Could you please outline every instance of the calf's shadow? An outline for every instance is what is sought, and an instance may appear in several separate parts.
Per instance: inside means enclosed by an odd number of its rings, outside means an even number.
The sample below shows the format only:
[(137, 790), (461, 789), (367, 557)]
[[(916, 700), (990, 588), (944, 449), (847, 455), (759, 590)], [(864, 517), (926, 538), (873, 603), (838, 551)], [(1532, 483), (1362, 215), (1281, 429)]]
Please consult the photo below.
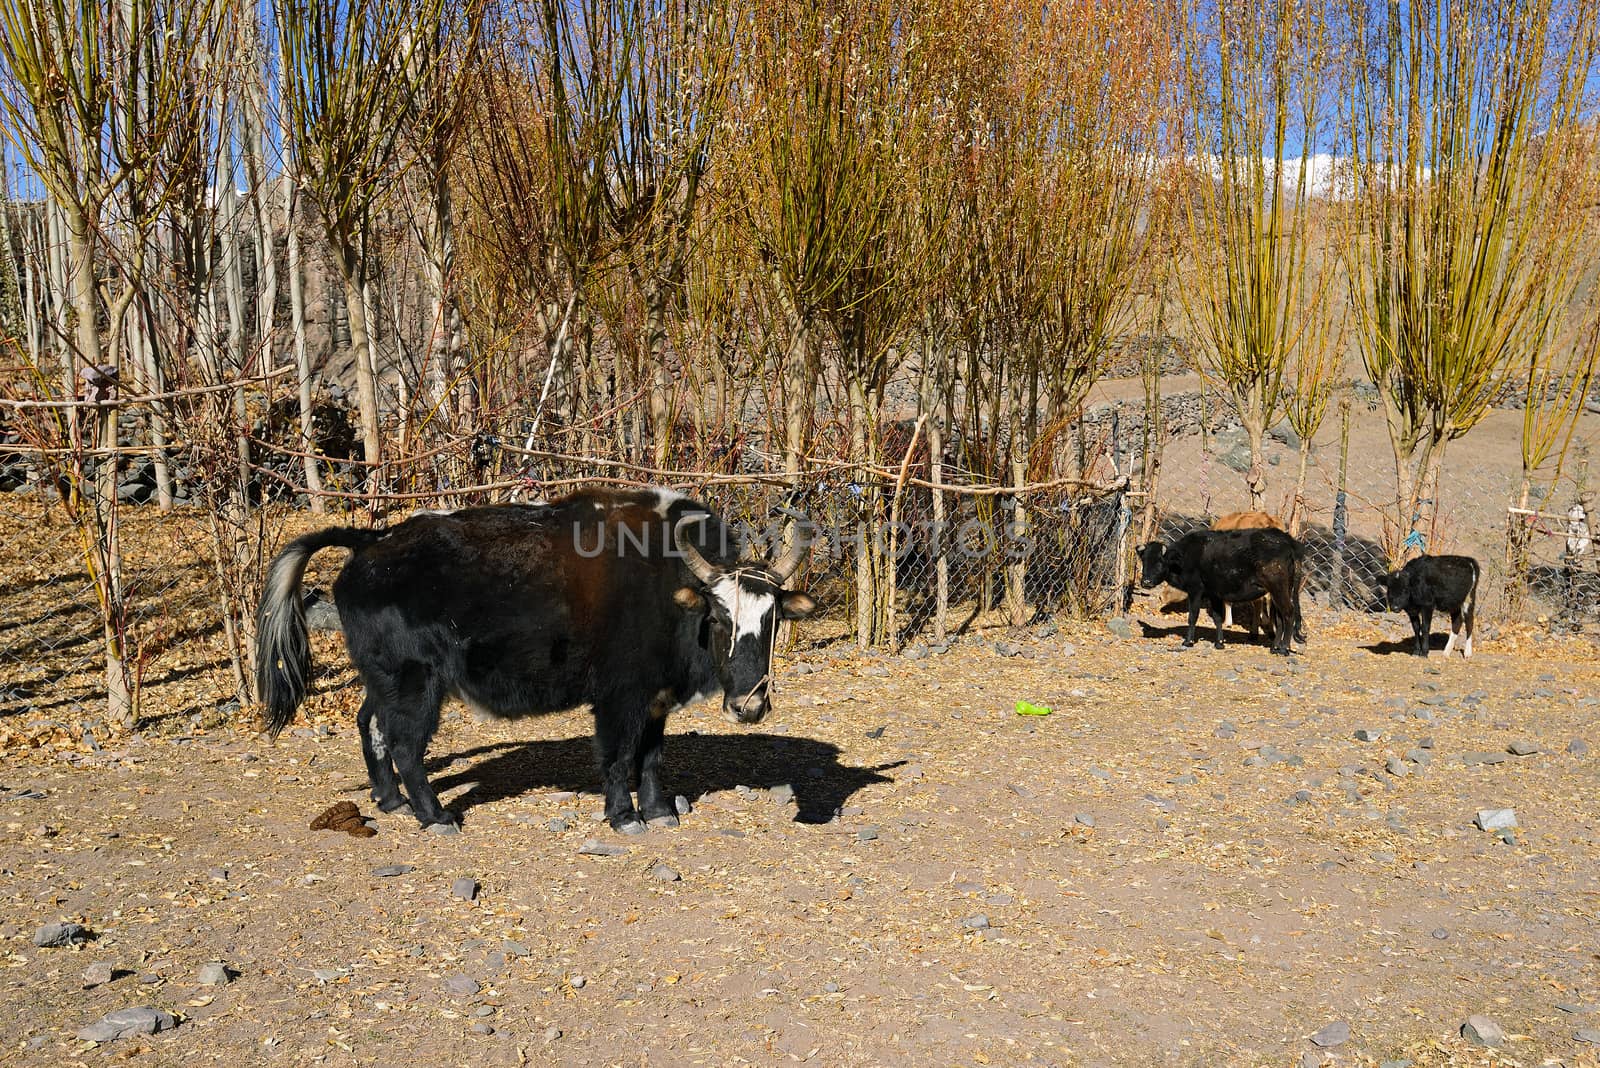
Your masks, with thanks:
[[(792, 786), (798, 808), (796, 823), (827, 824), (854, 793), (868, 785), (894, 781), (881, 773), (903, 765), (903, 760), (868, 768), (842, 765), (838, 746), (812, 739), (763, 733), (702, 734), (692, 731), (681, 734), (667, 733), (662, 784), (669, 795), (681, 794), (692, 800), (742, 784), (752, 788), (769, 788), (785, 784)], [(477, 806), (515, 798), (538, 789), (597, 791), (601, 786), (590, 735), (563, 739), (497, 743), (428, 758), (427, 767), (432, 785), (440, 794), (468, 783), (471, 787), (446, 806), (462, 814)]]

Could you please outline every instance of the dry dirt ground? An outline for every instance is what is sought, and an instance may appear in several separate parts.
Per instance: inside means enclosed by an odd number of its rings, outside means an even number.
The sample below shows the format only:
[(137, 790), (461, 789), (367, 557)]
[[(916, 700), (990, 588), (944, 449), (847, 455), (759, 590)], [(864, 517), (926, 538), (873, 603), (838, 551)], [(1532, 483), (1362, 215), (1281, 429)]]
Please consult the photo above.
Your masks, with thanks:
[[(319, 694), (277, 743), (225, 723), (196, 729), (180, 718), (95, 751), (77, 742), (9, 752), (0, 770), (0, 1064), (687, 1065), (1339, 1064), (1596, 1064), (1599, 1048), (1575, 1036), (1600, 1026), (1600, 669), (1591, 642), (1485, 628), (1471, 663), (1395, 655), (1399, 621), (1310, 619), (1309, 651), (1288, 661), (1246, 644), (1179, 651), (1172, 618), (1145, 617), (1125, 639), (1096, 624), (975, 635), (920, 660), (854, 655), (837, 645), (799, 647), (782, 663), (775, 715), (755, 729), (730, 726), (707, 704), (677, 714), (669, 730), (668, 787), (694, 802), (680, 829), (621, 839), (595, 820), (594, 782), (585, 713), (488, 725), (452, 707), (432, 749), (434, 780), (466, 820), (459, 837), (424, 835), (408, 817), (380, 816), (373, 839), (307, 829), (312, 816), (341, 798), (371, 810), (352, 722), (359, 695), (335, 636), (318, 638)], [(175, 1014), (174, 1030), (95, 1046), (73, 1036), (109, 1011), (141, 1004)], [(96, 938), (75, 948), (35, 948), (34, 930), (63, 919), (84, 923)], [(1510, 1037), (1499, 1052), (1473, 1048), (1457, 1032), (1468, 1014), (1492, 1016)], [(1511, 844), (1472, 825), (1478, 809), (1511, 807), (1520, 823)], [(1349, 1041), (1322, 1051), (1308, 1037), (1333, 1022), (1349, 1024)], [(232, 971), (227, 986), (200, 986), (201, 967), (220, 960)], [(117, 978), (86, 990), (85, 966), (110, 961)], [(620, 857), (581, 854), (587, 838), (624, 847)], [(1018, 716), (1019, 698), (1053, 707), (1048, 717)], [(479, 884), (472, 902), (452, 895), (462, 877)]]

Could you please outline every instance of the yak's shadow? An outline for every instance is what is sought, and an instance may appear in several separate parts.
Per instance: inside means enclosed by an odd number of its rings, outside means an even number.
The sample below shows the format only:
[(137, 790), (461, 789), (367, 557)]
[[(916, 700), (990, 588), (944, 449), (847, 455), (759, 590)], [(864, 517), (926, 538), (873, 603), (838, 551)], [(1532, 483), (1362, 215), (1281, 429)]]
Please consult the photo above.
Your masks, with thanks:
[[(1378, 655), (1414, 655), (1415, 638), (1410, 636), (1397, 640), (1382, 640), (1363, 646), (1363, 649)], [(1429, 652), (1442, 651), (1448, 640), (1448, 634), (1429, 633)]]
[[(1184, 637), (1188, 631), (1186, 622), (1167, 627), (1156, 626), (1141, 619), (1139, 625), (1142, 638), (1153, 638)], [(1258, 645), (1265, 647), (1270, 644), (1260, 636), (1252, 640), (1247, 630), (1235, 627), (1224, 629), (1224, 641), (1229, 645)], [(1196, 629), (1196, 645), (1203, 643), (1210, 645), (1216, 634), (1215, 624), (1203, 616)]]
[[(663, 785), (668, 794), (683, 794), (691, 800), (743, 784), (755, 789), (791, 784), (798, 807), (797, 823), (828, 823), (853, 794), (867, 785), (894, 781), (879, 773), (905, 764), (903, 760), (866, 769), (841, 764), (838, 746), (812, 739), (757, 733), (702, 735), (694, 731), (666, 736)], [(515, 798), (538, 789), (598, 791), (600, 784), (592, 740), (588, 735), (566, 739), (499, 743), (428, 758), (429, 781), (440, 794), (469, 783), (469, 790), (449, 800), (448, 807), (461, 814), (479, 805)]]

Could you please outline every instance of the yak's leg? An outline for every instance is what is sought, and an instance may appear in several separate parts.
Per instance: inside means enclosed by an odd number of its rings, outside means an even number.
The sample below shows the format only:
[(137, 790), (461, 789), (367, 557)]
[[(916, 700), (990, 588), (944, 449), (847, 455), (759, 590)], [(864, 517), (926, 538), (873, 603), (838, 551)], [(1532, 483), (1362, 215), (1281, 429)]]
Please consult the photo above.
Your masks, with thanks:
[(1216, 625), (1216, 631), (1214, 643), (1215, 647), (1219, 649), (1224, 648), (1224, 620), (1226, 616), (1226, 603), (1218, 599), (1214, 599), (1208, 607)]
[(1461, 614), (1459, 609), (1452, 609), (1450, 613), (1450, 630), (1444, 650), (1444, 654), (1447, 659), (1453, 650), (1461, 625)]
[[(1224, 603), (1224, 616), (1223, 625), (1229, 627), (1234, 625), (1232, 613), (1232, 607), (1231, 603)], [(1252, 632), (1252, 637), (1255, 635)]]
[(1411, 609), (1408, 613), (1414, 632), (1414, 654), (1425, 658), (1429, 655), (1429, 651), (1432, 613), (1430, 609)]
[(371, 786), (371, 796), (380, 811), (387, 813), (407, 808), (406, 799), (401, 795), (395, 771), (388, 754), (388, 749), (376, 717), (377, 704), (369, 691), (358, 713), (358, 729), (361, 737), (362, 751)]
[(660, 768), (664, 751), (664, 731), (666, 720), (666, 711), (653, 706), (636, 756), (638, 783), (638, 807), (643, 818), (652, 826), (672, 827), (678, 825), (678, 817), (671, 801), (664, 792), (660, 782)]
[(613, 700), (605, 705), (595, 704), (596, 739), (603, 790), (606, 798), (605, 815), (613, 829), (622, 834), (641, 834), (647, 828), (635, 807), (630, 789), (632, 776), (639, 765), (646, 724), (649, 718), (645, 701)]
[(444, 694), (427, 666), (417, 661), (408, 661), (396, 675), (394, 700), (385, 703), (385, 709), (379, 719), (395, 767), (409, 797), (414, 814), (423, 827), (435, 824), (459, 825), (459, 817), (441, 806), (437, 795), (428, 782), (423, 762), (427, 747), (436, 731)]
[(1188, 608), (1188, 619), (1186, 635), (1182, 645), (1186, 647), (1191, 647), (1195, 644), (1197, 623), (1201, 609), (1199, 596), (1195, 594), (1189, 597)]

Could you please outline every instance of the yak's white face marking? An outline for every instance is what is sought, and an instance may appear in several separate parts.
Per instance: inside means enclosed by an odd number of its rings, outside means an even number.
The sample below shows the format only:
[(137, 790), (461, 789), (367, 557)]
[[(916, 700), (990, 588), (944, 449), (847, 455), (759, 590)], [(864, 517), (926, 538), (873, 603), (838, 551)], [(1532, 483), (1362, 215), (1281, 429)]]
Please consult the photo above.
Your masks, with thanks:
[(751, 591), (742, 587), (736, 576), (727, 576), (720, 579), (711, 587), (710, 592), (726, 610), (732, 623), (734, 646), (743, 637), (760, 637), (768, 616), (776, 607), (776, 598), (768, 593)]
[(654, 492), (657, 502), (654, 509), (663, 519), (668, 518), (670, 507), (676, 502), (688, 499), (686, 494), (673, 489), (656, 488)]

